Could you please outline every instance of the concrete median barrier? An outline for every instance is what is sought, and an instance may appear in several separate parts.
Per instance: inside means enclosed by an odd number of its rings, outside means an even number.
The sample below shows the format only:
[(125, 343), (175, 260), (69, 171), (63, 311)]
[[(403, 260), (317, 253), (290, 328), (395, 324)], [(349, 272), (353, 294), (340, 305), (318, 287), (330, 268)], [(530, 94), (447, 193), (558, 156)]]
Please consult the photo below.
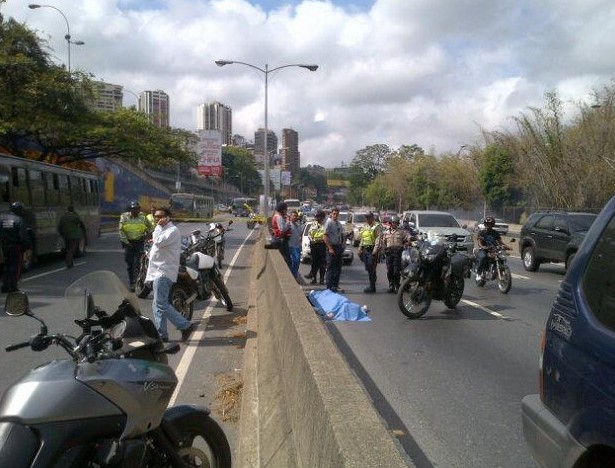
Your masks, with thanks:
[(307, 300), (278, 251), (265, 249), (262, 237), (254, 250), (248, 310), (247, 339), (244, 362), (244, 386), (239, 437), (235, 465), (243, 468), (264, 467), (384, 467), (391, 468), (413, 466), (401, 451), (393, 436), (374, 408), (367, 394), (328, 334), (323, 323)]

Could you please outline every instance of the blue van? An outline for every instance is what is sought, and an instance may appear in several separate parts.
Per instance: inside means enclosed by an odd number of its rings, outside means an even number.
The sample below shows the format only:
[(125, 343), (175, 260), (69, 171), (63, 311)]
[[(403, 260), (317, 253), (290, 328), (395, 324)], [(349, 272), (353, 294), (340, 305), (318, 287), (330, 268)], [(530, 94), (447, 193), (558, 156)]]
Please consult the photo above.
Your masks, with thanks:
[(540, 361), (539, 394), (526, 396), (522, 401), (522, 418), (524, 435), (535, 459), (541, 467), (615, 467), (615, 196), (604, 208), (591, 227), (562, 283), (548, 319), (542, 341), (542, 357)]

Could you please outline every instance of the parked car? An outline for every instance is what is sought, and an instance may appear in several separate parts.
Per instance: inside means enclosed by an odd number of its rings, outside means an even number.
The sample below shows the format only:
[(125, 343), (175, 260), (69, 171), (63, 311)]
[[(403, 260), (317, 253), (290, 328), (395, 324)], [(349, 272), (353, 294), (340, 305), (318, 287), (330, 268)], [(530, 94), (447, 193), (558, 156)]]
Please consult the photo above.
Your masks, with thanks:
[[(309, 222), (305, 224), (302, 236), (301, 263), (311, 263), (311, 256), (310, 243), (308, 235), (310, 229), (313, 223)], [(346, 247), (343, 253), (343, 264), (348, 265), (352, 264), (354, 257), (354, 253), (351, 247), (350, 241), (346, 241)]]
[(454, 234), (458, 236), (457, 249), (463, 251), (472, 252), (474, 244), (472, 234), (467, 230), (465, 224), (462, 228), (452, 214), (446, 212), (436, 211), (407, 211), (402, 214), (403, 219), (408, 219), (411, 227), (420, 235), (426, 235), (430, 232), (434, 232), (437, 237), (444, 240), (448, 236)]
[(536, 271), (542, 262), (565, 262), (566, 269), (569, 267), (577, 251), (587, 232), (596, 218), (597, 214), (576, 212), (552, 211), (534, 212), (520, 230), (519, 249), (524, 268), (528, 271)]
[[(502, 236), (507, 236), (509, 229), (509, 225), (503, 220), (495, 217), (495, 222), (494, 229)], [(484, 220), (483, 218), (479, 223), (476, 224), (474, 228), (475, 232), (485, 229)]]
[[(613, 270), (615, 259), (615, 197), (613, 197), (594, 221), (578, 249), (576, 256), (561, 284), (558, 295), (554, 302), (541, 340), (542, 354), (539, 364), (539, 394), (525, 396), (522, 401), (522, 419), (524, 436), (536, 461), (543, 468), (568, 468), (615, 467), (615, 294)], [(588, 223), (591, 218), (587, 216), (580, 221)]]
[(350, 241), (353, 242), (354, 229), (353, 228), (353, 212), (349, 211), (340, 211), (339, 213), (338, 220), (343, 227), (345, 234)]

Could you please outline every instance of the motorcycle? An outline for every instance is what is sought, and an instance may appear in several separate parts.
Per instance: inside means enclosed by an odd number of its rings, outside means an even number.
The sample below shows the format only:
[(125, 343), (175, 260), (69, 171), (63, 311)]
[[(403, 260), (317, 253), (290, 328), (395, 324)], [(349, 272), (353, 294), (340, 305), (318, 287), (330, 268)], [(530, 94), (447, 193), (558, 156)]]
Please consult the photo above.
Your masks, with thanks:
[(138, 298), (147, 298), (152, 291), (152, 282), (145, 280), (147, 272), (149, 261), (149, 254), (152, 246), (151, 242), (146, 242), (144, 246), (144, 250), (141, 257), (140, 262), (140, 267), (139, 272), (135, 281), (135, 289), (134, 291)]
[(4, 312), (10, 316), (29, 316), (41, 324), (39, 332), (25, 342), (13, 344), (5, 348), (9, 352), (27, 347), (36, 352), (44, 351), (51, 345), (57, 345), (65, 350), (69, 358), (52, 361), (33, 369), (7, 389), (0, 401), (0, 466), (16, 468), (25, 467), (202, 467), (231, 467), (231, 450), (226, 436), (207, 408), (194, 405), (168, 406), (177, 384), (177, 378), (166, 357), (179, 351), (179, 344), (167, 345), (162, 341), (153, 323), (140, 313), (137, 302), (115, 274), (109, 271), (97, 271), (83, 277), (68, 287), (66, 294), (69, 310), (81, 310), (85, 317), (74, 321), (83, 330), (78, 337), (60, 333), (50, 335), (47, 325), (30, 310), (28, 295), (23, 292), (8, 293)]
[[(476, 284), (481, 287), (485, 285), (487, 281), (497, 280), (498, 288), (501, 293), (506, 294), (510, 291), (512, 284), (512, 277), (510, 268), (507, 264), (508, 249), (504, 246), (496, 245), (487, 248), (487, 260), (485, 269), (482, 274), (480, 279), (475, 278)], [(472, 272), (477, 273), (478, 263), (477, 254), (478, 248), (474, 248), (474, 259)], [(514, 238), (510, 241), (515, 242)]]
[(219, 269), (213, 256), (206, 254), (214, 249), (216, 240), (222, 234), (215, 227), (208, 232), (206, 236), (202, 236), (200, 230), (193, 231), (182, 247), (178, 277), (171, 290), (171, 300), (175, 308), (185, 317), (192, 316), (195, 300), (206, 300), (213, 294), (229, 312), (233, 310), (233, 304)]
[(409, 318), (414, 319), (423, 316), (429, 308), (432, 300), (442, 300), (448, 308), (454, 309), (461, 299), (465, 286), (464, 278), (469, 276), (470, 266), (468, 257), (456, 251), (457, 235), (447, 236), (445, 242), (430, 234), (427, 239), (416, 240), (415, 246), (405, 249), (402, 255), (402, 283), (397, 292), (398, 305), (401, 311)]
[(234, 222), (230, 219), (226, 228), (220, 223), (211, 223), (210, 228), (210, 234), (213, 230), (217, 230), (218, 235), (214, 237), (215, 242), (212, 244), (212, 248), (206, 253), (215, 258), (219, 269), (222, 269), (224, 257), (225, 245), (225, 238), (224, 236), (226, 232), (232, 230), (230, 227)]

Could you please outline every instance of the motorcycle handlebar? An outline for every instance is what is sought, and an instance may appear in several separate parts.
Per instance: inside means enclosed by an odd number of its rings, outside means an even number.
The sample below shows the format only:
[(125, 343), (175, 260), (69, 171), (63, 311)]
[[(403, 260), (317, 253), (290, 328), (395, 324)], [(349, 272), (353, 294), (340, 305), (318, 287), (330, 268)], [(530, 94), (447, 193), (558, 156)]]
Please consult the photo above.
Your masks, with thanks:
[(29, 342), (25, 342), (13, 344), (10, 345), (5, 347), (5, 351), (7, 352), (11, 352), (25, 347), (29, 347), (30, 346), (30, 342), (28, 341)]

